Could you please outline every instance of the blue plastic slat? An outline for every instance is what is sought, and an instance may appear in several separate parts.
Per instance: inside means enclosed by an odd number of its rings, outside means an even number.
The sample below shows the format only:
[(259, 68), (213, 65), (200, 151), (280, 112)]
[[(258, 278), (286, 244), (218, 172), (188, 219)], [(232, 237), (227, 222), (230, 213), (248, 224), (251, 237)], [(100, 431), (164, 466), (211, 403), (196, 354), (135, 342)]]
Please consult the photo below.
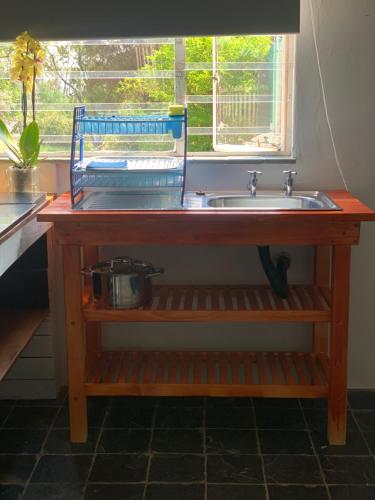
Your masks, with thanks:
[(176, 116), (172, 117), (165, 115), (150, 115), (152, 116), (133, 117), (129, 116), (125, 117), (118, 116), (108, 117), (99, 117), (87, 116), (77, 117), (81, 134), (110, 135), (156, 135), (167, 134), (171, 132), (174, 139), (181, 139), (182, 131), (182, 126), (184, 122), (184, 116)]

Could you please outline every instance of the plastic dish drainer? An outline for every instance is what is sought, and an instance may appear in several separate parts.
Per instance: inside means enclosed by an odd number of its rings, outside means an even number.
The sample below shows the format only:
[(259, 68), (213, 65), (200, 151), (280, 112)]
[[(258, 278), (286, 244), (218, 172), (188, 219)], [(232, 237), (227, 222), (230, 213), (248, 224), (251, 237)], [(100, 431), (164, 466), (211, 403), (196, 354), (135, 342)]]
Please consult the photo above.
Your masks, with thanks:
[[(186, 168), (187, 134), (187, 112), (186, 107), (183, 115), (170, 116), (166, 115), (118, 116), (88, 116), (84, 106), (74, 107), (70, 170), (72, 208), (79, 210), (97, 209), (104, 210), (131, 209), (175, 209), (182, 206)], [(170, 134), (175, 141), (180, 140), (184, 141), (184, 156), (130, 156), (111, 158), (84, 158), (84, 141), (86, 135), (111, 135), (149, 135)]]

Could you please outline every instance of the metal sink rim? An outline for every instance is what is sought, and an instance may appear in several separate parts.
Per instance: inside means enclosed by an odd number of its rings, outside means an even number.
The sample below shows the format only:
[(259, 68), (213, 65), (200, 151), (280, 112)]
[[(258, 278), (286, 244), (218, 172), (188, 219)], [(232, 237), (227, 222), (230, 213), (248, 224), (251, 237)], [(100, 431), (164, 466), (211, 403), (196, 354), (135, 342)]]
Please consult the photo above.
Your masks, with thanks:
[(248, 192), (238, 191), (207, 192), (203, 194), (191, 193), (186, 193), (183, 207), (192, 210), (200, 210), (198, 209), (217, 211), (262, 211), (266, 212), (277, 211), (339, 211), (343, 209), (338, 205), (323, 191), (295, 191), (291, 197), (287, 197), (282, 191), (270, 191), (265, 190), (257, 192), (255, 199), (280, 198), (284, 199), (288, 198), (296, 200), (308, 200), (319, 203), (322, 206), (283, 207), (272, 206), (270, 207), (254, 206), (214, 206), (209, 203), (213, 200), (218, 200), (226, 198), (252, 199)]

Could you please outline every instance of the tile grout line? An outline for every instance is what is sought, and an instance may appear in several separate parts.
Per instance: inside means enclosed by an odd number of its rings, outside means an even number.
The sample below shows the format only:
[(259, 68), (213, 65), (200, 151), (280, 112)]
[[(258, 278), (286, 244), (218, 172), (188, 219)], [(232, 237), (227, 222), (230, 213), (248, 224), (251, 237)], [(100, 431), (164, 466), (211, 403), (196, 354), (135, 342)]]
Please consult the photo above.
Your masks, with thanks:
[(348, 407), (351, 415), (363, 440), (364, 440), (365, 444), (370, 456), (372, 456), (374, 459), (374, 455), (373, 455), (364, 433), (360, 426), (353, 410), (348, 399)]
[(14, 409), (16, 408), (16, 401), (14, 400), (12, 404), (10, 406), (9, 411), (7, 415), (0, 426), (0, 429), (4, 430), (6, 429), (5, 425)]
[[(366, 437), (363, 430), (361, 428), (355, 415), (354, 410), (351, 406), (350, 402), (348, 397), (348, 406), (350, 410), (350, 413), (357, 426), (359, 432), (362, 437), (369, 452), (369, 454), (375, 462), (375, 453), (372, 453), (372, 451), (369, 445)], [(361, 408), (360, 410), (359, 408), (355, 409), (360, 411), (363, 410), (374, 410), (374, 408), (365, 409)]]
[[(97, 441), (92, 454), (92, 458), (91, 462), (86, 479), (84, 483), (81, 496), (81, 500), (85, 500), (84, 499), (88, 485), (90, 476), (97, 456), (97, 452), (102, 435), (104, 428), (104, 423), (106, 419), (110, 404), (111, 404), (112, 400), (110, 397), (107, 403), (106, 411), (104, 413), (99, 432), (97, 439)], [(88, 434), (90, 429), (88, 425)], [(87, 417), (88, 419), (88, 414)]]
[(266, 474), (264, 461), (264, 457), (262, 453), (260, 442), (259, 434), (259, 430), (257, 426), (257, 423), (255, 407), (253, 398), (251, 398), (251, 408), (254, 421), (257, 446), (258, 455), (259, 455), (261, 461), (261, 465), (264, 483), (265, 493), (265, 500), (270, 500), (270, 496), (269, 491)]
[[(162, 407), (160, 398), (153, 407), (151, 424), (149, 429), (150, 433), (148, 443), (148, 450), (145, 454), (148, 461), (145, 460), (145, 472), (146, 478), (138, 482), (115, 482), (89, 481), (95, 461), (101, 455), (100, 448), (100, 443), (105, 429), (105, 423), (111, 407), (112, 398), (108, 398), (106, 408), (100, 426), (96, 426), (97, 438), (95, 442), (94, 451), (85, 453), (77, 452), (57, 453), (52, 450), (49, 454), (46, 445), (54, 430), (58, 429), (55, 425), (64, 407), (63, 403), (53, 406), (48, 406), (55, 409), (56, 413), (52, 418), (50, 425), (40, 429), (47, 433), (43, 436), (42, 431), (40, 436), (42, 439), (38, 453), (5, 453), (0, 455), (30, 456), (35, 457), (35, 462), (29, 475), (27, 481), (13, 482), (22, 488), (20, 494), (21, 499), (25, 499), (29, 487), (34, 488), (32, 481), (31, 481), (36, 469), (39, 465), (42, 458), (51, 454), (71, 456), (76, 454), (83, 455), (92, 455), (92, 460), (85, 481), (80, 482), (82, 489), (79, 495), (80, 500), (83, 500), (87, 493), (88, 485), (92, 484), (142, 484), (143, 490), (143, 494), (140, 486), (140, 499), (145, 500), (147, 497), (147, 487), (155, 482), (149, 483), (151, 465), (151, 461), (154, 454), (152, 451), (152, 442), (157, 428), (155, 426), (156, 423), (157, 409)], [(313, 486), (323, 486), (329, 500), (332, 500), (333, 493), (330, 490), (331, 486), (350, 486), (350, 482), (344, 484), (340, 483), (335, 484), (327, 482), (323, 469), (324, 465), (321, 461), (326, 455), (320, 453), (319, 440), (315, 443), (315, 433), (314, 428), (309, 425), (307, 421), (310, 409), (309, 406), (303, 407), (303, 400), (298, 400), (298, 409), (302, 412), (302, 416), (305, 426), (304, 431), (308, 433), (311, 449), (311, 453), (301, 454), (313, 456), (318, 460), (318, 466), (322, 479), (322, 484), (310, 483)], [(261, 428), (258, 427), (256, 410), (256, 406), (252, 399), (250, 408), (254, 419), (254, 427), (257, 446), (257, 452), (243, 454), (250, 455), (259, 456), (261, 463), (263, 476), (263, 482), (258, 484), (263, 487), (266, 500), (269, 500), (272, 493), (265, 469), (267, 455), (273, 455), (273, 453), (262, 453)], [(208, 494), (208, 459), (210, 455), (207, 451), (207, 429), (206, 425), (208, 402), (206, 397), (201, 405), (203, 422), (202, 433), (203, 442), (204, 474), (203, 482), (204, 486), (204, 492), (203, 499), (207, 500)], [(363, 456), (370, 457), (374, 460), (375, 456), (371, 451), (363, 431), (358, 424), (355, 414), (355, 409), (353, 409), (348, 400), (348, 413), (355, 423), (355, 432), (358, 438), (364, 439), (366, 452), (359, 455), (354, 453), (349, 455), (334, 454), (331, 456), (346, 457), (354, 457)], [(172, 485), (171, 484), (181, 485), (182, 481), (170, 482), (163, 482), (155, 481), (156, 484)], [(14, 402), (4, 422), (8, 421), (14, 409), (19, 407)], [(20, 408), (37, 408), (37, 406), (31, 405), (21, 405)], [(211, 484), (238, 485), (238, 482), (224, 483), (213, 483)], [(301, 483), (278, 483), (286, 486), (299, 485)], [(202, 482), (191, 481), (183, 484), (202, 484)], [(215, 428), (229, 430), (232, 428), (222, 427)], [(135, 452), (131, 453), (130, 452), (126, 455), (135, 455), (139, 453)], [(278, 429), (265, 428), (265, 430), (273, 431)], [(174, 429), (169, 427), (165, 428), (160, 427), (165, 430)], [(278, 430), (290, 430), (283, 427)], [(221, 457), (222, 453), (213, 453)], [(240, 430), (236, 426), (231, 429)], [(49, 485), (52, 483), (37, 483)], [(169, 451), (163, 453), (174, 454)], [(359, 411), (367, 409), (358, 408)], [(175, 427), (175, 429), (181, 429), (181, 427)], [(195, 455), (198, 453), (192, 452), (190, 453)], [(173, 408), (180, 408), (180, 406), (172, 407)], [(305, 486), (310, 484), (306, 481)], [(119, 430), (119, 428), (115, 427), (113, 429)], [(129, 427), (125, 427), (122, 429), (129, 429)], [(284, 453), (285, 456), (291, 453)], [(248, 429), (248, 427), (243, 427), (243, 429)], [(181, 452), (176, 452), (176, 454), (181, 454)], [(251, 485), (255, 483), (245, 483)], [(373, 407), (368, 410), (374, 410)], [(0, 428), (4, 430), (3, 425)], [(66, 427), (61, 429), (70, 429)], [(124, 453), (118, 453), (119, 456)]]
[(207, 455), (206, 434), (206, 425), (207, 403), (207, 397), (204, 398), (203, 411), (203, 444), (204, 466), (204, 500), (208, 500), (208, 480), (207, 471), (208, 459)]
[(55, 415), (47, 429), (46, 435), (42, 443), (39, 453), (35, 454), (36, 458), (36, 461), (27, 481), (25, 482), (23, 491), (21, 495), (21, 499), (23, 499), (28, 488), (31, 482), (31, 480), (42, 457), (45, 456), (44, 449), (51, 432), (54, 426), (55, 421), (56, 421), (59, 414), (63, 407), (62, 403), (58, 408), (58, 410)]
[(318, 466), (323, 482), (327, 494), (328, 500), (332, 500), (331, 494), (325, 476), (320, 460), (319, 456), (316, 450), (314, 442), (313, 442), (311, 430), (308, 424), (305, 414), (303, 406), (301, 403), (300, 399), (298, 399), (299, 404), (302, 414), (302, 415), (308, 435), (313, 452), (318, 464)]
[(142, 500), (146, 500), (147, 490), (148, 488), (149, 478), (151, 467), (151, 462), (153, 454), (152, 449), (152, 445), (155, 427), (157, 409), (159, 408), (160, 400), (159, 398), (154, 406), (153, 410), (153, 414), (150, 432), (150, 437), (148, 451), (148, 461), (146, 471), (145, 483), (144, 488)]

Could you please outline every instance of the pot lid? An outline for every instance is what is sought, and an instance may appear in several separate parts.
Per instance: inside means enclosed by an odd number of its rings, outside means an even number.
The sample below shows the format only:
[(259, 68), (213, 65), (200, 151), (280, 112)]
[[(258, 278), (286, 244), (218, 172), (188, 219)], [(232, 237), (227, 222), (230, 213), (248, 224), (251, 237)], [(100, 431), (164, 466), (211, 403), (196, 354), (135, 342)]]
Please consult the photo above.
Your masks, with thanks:
[(147, 273), (153, 268), (152, 264), (145, 262), (131, 259), (130, 257), (116, 257), (107, 261), (103, 261), (91, 267), (91, 270), (96, 272), (118, 274), (132, 274)]

